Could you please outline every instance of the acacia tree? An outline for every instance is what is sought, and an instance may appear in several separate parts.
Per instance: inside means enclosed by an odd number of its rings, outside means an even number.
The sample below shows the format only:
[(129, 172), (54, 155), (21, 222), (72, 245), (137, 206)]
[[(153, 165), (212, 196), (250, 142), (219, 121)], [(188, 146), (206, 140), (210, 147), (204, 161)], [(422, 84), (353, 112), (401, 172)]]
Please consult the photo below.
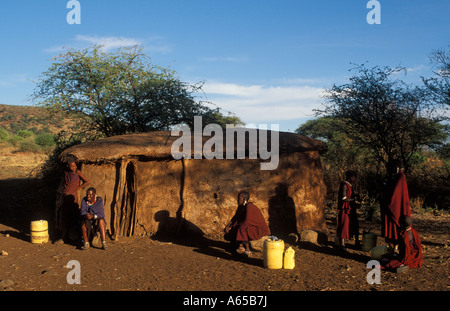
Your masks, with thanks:
[(411, 156), (424, 145), (440, 144), (445, 137), (439, 121), (429, 115), (428, 97), (424, 89), (416, 86), (410, 86), (399, 80), (392, 79), (393, 75), (399, 72), (402, 68), (376, 67), (369, 69), (362, 65), (356, 67), (358, 74), (350, 78), (350, 83), (333, 87), (327, 91), (326, 97), (328, 101), (325, 105), (325, 111), (319, 111), (319, 114), (335, 117), (346, 121), (345, 134), (351, 139), (354, 146), (370, 150), (377, 161), (387, 167), (388, 163), (396, 158), (402, 160), (406, 172), (410, 166)]
[(77, 121), (79, 132), (92, 138), (138, 132), (145, 132), (155, 130), (168, 130), (171, 126), (181, 123), (192, 124), (194, 116), (203, 116), (210, 122), (225, 120), (239, 122), (239, 118), (229, 118), (222, 116), (218, 109), (213, 109), (195, 100), (194, 94), (201, 90), (201, 84), (191, 85), (178, 79), (174, 71), (150, 63), (149, 59), (142, 51), (142, 47), (124, 48), (111, 53), (105, 53), (99, 45), (82, 50), (71, 50), (55, 58), (48, 70), (43, 73), (36, 87), (33, 98), (38, 101), (38, 105), (70, 113)]

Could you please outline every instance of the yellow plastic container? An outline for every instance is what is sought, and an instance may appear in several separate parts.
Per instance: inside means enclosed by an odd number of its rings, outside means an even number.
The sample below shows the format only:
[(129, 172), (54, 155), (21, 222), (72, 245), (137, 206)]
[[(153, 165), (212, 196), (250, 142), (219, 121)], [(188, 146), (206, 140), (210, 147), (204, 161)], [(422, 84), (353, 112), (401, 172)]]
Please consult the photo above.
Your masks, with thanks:
[(45, 220), (38, 220), (36, 221), (32, 221), (31, 224), (31, 243), (36, 244), (40, 244), (45, 243), (49, 241), (48, 228), (48, 222)]
[(288, 247), (284, 253), (284, 257), (283, 268), (286, 269), (294, 269), (295, 265), (295, 251), (291, 248), (293, 247)]
[(264, 263), (264, 267), (270, 269), (281, 269), (283, 268), (284, 240), (277, 240), (267, 239), (264, 243), (263, 253)]
[(373, 248), (372, 247), (371, 254), (371, 258), (376, 260), (380, 260), (383, 256), (384, 255), (389, 253), (392, 252), (392, 248), (388, 246), (384, 245), (380, 245)]
[(368, 252), (370, 251), (376, 246), (377, 242), (377, 235), (374, 233), (368, 232), (363, 234), (362, 243), (362, 250)]

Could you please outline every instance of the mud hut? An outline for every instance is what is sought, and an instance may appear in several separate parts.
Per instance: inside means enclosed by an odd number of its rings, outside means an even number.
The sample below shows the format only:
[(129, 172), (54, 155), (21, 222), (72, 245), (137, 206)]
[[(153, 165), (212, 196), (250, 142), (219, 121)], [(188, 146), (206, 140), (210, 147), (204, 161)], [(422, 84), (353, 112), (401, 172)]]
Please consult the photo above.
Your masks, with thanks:
[[(180, 137), (172, 136), (170, 131), (153, 132), (116, 136), (85, 143), (68, 148), (59, 156), (63, 161), (70, 157), (74, 158), (104, 201), (108, 228), (113, 236), (152, 235), (161, 231), (174, 233), (184, 229), (210, 235), (222, 234), (224, 227), (235, 212), (238, 192), (245, 189), (250, 192), (251, 199), (261, 210), (268, 223), (272, 233), (281, 236), (288, 233), (308, 229), (323, 230), (325, 225), (324, 214), (326, 188), (324, 183), (320, 155), (326, 148), (324, 143), (304, 136), (285, 132), (279, 132), (279, 163), (275, 170), (261, 170), (261, 158), (253, 158), (247, 153), (244, 159), (205, 159), (195, 159), (193, 155), (176, 160), (172, 155), (171, 146)], [(249, 151), (249, 144), (238, 148), (237, 141), (232, 152), (237, 152), (239, 148)], [(253, 131), (258, 135), (258, 130), (246, 130), (250, 136)], [(210, 137), (203, 137), (202, 143), (206, 142)], [(80, 199), (85, 193), (79, 193)]]

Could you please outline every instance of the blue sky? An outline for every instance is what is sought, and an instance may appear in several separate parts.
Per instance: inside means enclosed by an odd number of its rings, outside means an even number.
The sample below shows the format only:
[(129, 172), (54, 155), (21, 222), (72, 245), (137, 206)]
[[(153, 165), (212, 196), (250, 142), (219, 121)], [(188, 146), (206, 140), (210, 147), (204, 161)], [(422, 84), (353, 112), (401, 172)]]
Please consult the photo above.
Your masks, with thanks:
[(405, 66), (408, 74), (398, 77), (410, 83), (420, 83), (420, 76), (431, 77), (433, 68), (428, 58), (432, 50), (449, 47), (450, 43), (450, 0), (379, 0), (381, 7), (381, 24), (368, 24), (365, 17), (372, 9), (366, 7), (369, 0), (239, 0), (157, 0), (78, 0), (81, 5), (81, 24), (67, 24), (66, 17), (71, 9), (65, 8), (69, 0), (1, 0), (0, 8), (0, 103), (14, 105), (33, 105), (29, 100), (39, 76), (50, 64), (51, 58), (68, 48), (85, 48), (94, 44), (103, 44), (106, 51), (122, 46), (141, 44), (154, 63), (175, 70), (183, 81), (194, 83), (204, 81), (204, 93), (197, 99), (211, 101), (226, 111), (232, 111), (250, 126), (261, 124), (279, 124), (280, 130), (293, 131), (305, 120), (313, 117), (313, 109), (321, 107), (323, 91), (335, 84), (345, 84), (355, 64), (366, 63), (370, 66)]

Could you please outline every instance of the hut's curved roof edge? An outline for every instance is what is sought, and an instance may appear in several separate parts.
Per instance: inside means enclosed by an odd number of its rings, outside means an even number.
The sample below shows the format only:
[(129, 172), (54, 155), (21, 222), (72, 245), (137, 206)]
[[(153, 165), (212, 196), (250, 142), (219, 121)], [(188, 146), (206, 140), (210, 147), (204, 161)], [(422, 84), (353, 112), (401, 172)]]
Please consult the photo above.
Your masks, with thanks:
[[(172, 158), (171, 148), (173, 143), (182, 136), (171, 136), (171, 131), (156, 131), (152, 132), (120, 135), (87, 142), (67, 148), (60, 155), (60, 159), (64, 160), (71, 157), (81, 162), (104, 162), (141, 156), (151, 158)], [(279, 142), (279, 154), (288, 153), (310, 151), (317, 151), (321, 154), (327, 150), (326, 143), (303, 135), (287, 132), (278, 132)], [(251, 134), (258, 135), (265, 134), (267, 138), (268, 149), (270, 152), (272, 134), (270, 130), (261, 133), (259, 129), (244, 129)], [(225, 156), (226, 148), (226, 138), (224, 133), (223, 142), (223, 151)], [(203, 136), (203, 140), (202, 145), (213, 137)], [(194, 153), (194, 144), (192, 137), (191, 150), (192, 158)], [(248, 136), (245, 145), (246, 153), (249, 148)], [(234, 140), (235, 148), (234, 152), (236, 152), (236, 139)]]

